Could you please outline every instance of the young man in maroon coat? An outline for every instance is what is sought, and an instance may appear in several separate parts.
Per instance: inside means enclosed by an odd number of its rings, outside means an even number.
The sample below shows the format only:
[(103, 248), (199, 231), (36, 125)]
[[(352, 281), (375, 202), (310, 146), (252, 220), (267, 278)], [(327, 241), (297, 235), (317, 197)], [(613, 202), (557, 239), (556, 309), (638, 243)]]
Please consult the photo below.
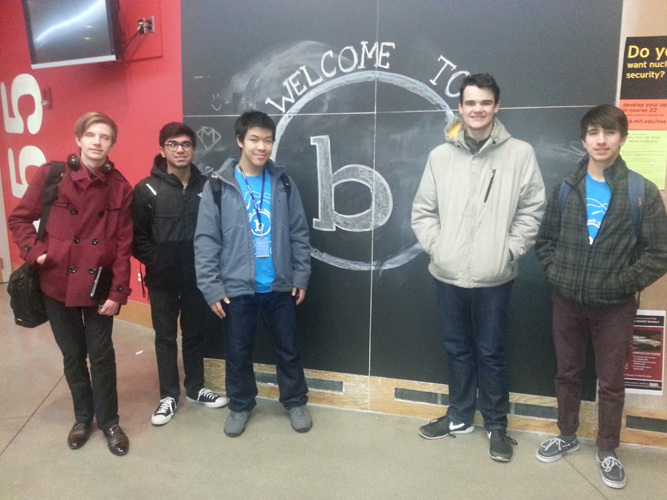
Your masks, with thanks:
[[(68, 436), (68, 444), (71, 449), (78, 449), (86, 443), (92, 430), (93, 417), (106, 437), (110, 451), (116, 455), (123, 456), (129, 451), (129, 440), (119, 425), (115, 356), (112, 340), (113, 317), (126, 302), (131, 291), (129, 286), (132, 227), (130, 207), (132, 196), (132, 187), (107, 158), (117, 138), (117, 126), (109, 117), (101, 113), (90, 112), (82, 116), (76, 123), (74, 135), (81, 154), (68, 157), (63, 178), (58, 184), (58, 196), (51, 208), (43, 241), (38, 240), (33, 222), (41, 217), (43, 192), (50, 164), (43, 165), (35, 175), (22, 199), (9, 217), (8, 226), (24, 260), (31, 264), (38, 264), (48, 319), (64, 359), (64, 373), (73, 398), (75, 423)], [(97, 303), (90, 295), (98, 270), (102, 266), (111, 271), (111, 285), (106, 299)], [(91, 362), (89, 373), (87, 359)]]

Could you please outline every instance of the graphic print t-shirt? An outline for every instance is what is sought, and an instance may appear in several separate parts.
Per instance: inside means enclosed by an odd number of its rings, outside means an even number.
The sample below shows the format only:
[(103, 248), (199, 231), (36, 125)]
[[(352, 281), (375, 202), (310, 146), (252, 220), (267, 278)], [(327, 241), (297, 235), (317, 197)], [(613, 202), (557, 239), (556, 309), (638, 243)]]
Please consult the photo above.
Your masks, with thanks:
[[(235, 176), (241, 190), (248, 215), (251, 230), (255, 246), (255, 277), (258, 293), (266, 293), (271, 291), (271, 285), (275, 278), (275, 271), (273, 263), (271, 239), (271, 176), (269, 171), (265, 169), (264, 174), (256, 176), (246, 176), (249, 185), (260, 213), (260, 219), (244, 178), (239, 171), (235, 168)], [(264, 176), (264, 193), (262, 198), (262, 185)]]
[(587, 215), (587, 225), (589, 236), (589, 244), (592, 244), (598, 232), (604, 217), (607, 211), (611, 195), (611, 190), (609, 186), (606, 182), (601, 182), (597, 181), (587, 174), (586, 179)]

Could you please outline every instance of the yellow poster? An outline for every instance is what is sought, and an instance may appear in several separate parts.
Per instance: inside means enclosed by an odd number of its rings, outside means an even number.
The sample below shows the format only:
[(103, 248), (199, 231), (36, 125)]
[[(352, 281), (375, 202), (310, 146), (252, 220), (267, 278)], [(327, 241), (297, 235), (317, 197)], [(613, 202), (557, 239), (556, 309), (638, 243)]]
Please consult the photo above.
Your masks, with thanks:
[(667, 130), (630, 130), (625, 144), (621, 150), (621, 155), (629, 168), (639, 173), (657, 185), (659, 189), (664, 190), (667, 165)]

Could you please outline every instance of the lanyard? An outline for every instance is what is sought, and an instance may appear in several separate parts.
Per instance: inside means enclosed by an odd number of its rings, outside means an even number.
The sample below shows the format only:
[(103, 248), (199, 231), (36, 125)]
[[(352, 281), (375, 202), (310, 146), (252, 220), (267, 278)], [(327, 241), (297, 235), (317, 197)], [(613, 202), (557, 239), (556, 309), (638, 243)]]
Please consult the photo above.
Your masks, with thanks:
[(263, 170), (262, 179), (262, 188), (260, 202), (259, 206), (258, 206), (252, 190), (249, 184), (247, 177), (239, 163), (238, 167), (241, 174), (245, 182), (249, 193), (255, 207), (256, 212), (258, 219), (260, 232), (260, 236), (263, 237), (262, 231), (263, 227), (263, 224), (261, 220), (261, 210), (263, 203), (265, 184), (266, 173), (266, 169)]

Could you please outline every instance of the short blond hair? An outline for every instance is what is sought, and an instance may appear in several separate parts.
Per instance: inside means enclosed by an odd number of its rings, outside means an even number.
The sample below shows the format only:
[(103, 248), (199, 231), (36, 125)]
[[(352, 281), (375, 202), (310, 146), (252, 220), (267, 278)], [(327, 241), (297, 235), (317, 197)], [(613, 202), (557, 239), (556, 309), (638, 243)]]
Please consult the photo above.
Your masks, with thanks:
[(102, 123), (108, 125), (112, 131), (112, 145), (116, 143), (118, 132), (118, 128), (115, 122), (108, 116), (100, 112), (88, 112), (79, 118), (76, 123), (74, 132), (76, 137), (80, 139), (88, 129), (91, 126), (96, 123)]

